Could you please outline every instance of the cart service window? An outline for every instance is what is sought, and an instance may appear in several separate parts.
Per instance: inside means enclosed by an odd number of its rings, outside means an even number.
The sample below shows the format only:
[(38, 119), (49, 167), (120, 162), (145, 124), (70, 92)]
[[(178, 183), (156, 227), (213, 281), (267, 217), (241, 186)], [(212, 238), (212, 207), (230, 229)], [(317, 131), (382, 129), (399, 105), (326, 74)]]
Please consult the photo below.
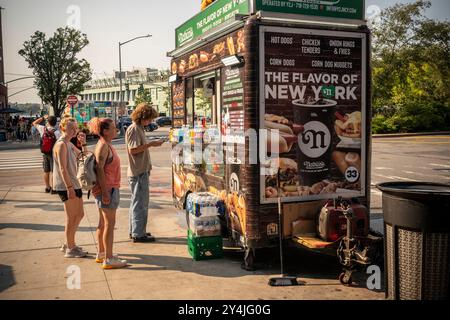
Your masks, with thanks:
[(214, 71), (209, 73), (200, 75), (194, 78), (193, 82), (194, 100), (194, 125), (199, 126), (207, 126), (217, 124), (216, 99), (216, 72)]

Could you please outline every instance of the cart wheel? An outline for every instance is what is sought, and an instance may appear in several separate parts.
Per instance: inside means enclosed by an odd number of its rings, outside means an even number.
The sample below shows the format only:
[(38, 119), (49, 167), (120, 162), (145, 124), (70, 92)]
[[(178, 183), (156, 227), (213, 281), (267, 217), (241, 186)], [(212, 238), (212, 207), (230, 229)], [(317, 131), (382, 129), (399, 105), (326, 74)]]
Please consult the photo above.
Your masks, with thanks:
[(339, 280), (342, 285), (349, 286), (352, 284), (352, 278), (351, 274), (350, 274), (346, 272), (342, 272), (339, 276)]

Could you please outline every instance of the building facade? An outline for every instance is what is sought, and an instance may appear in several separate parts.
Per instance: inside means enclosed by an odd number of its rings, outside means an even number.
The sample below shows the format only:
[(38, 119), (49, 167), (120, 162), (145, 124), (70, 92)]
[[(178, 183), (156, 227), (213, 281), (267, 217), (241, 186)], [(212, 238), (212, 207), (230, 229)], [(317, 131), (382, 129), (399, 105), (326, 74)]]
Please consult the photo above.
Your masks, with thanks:
[[(131, 71), (122, 72), (122, 86), (123, 102), (131, 112), (136, 105), (136, 98), (140, 91), (147, 89), (150, 93), (153, 105), (160, 115), (169, 115), (170, 109), (169, 107), (168, 72), (150, 68), (144, 69), (135, 69)], [(119, 72), (115, 72), (114, 77), (107, 77), (90, 81), (87, 85), (85, 90), (80, 95), (80, 102), (88, 103), (91, 102), (105, 102), (120, 103), (120, 83)]]

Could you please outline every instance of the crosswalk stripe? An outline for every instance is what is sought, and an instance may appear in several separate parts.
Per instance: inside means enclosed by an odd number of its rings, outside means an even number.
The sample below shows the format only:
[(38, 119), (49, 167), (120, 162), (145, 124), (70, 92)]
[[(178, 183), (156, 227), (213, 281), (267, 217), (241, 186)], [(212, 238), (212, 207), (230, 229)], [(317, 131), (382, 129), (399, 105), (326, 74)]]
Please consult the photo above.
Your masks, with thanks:
[(4, 156), (0, 157), (0, 159), (13, 159), (18, 160), (26, 158), (29, 159), (38, 159), (44, 157), (41, 155), (32, 155), (34, 156), (29, 155), (25, 155), (22, 157), (16, 157)]
[(23, 167), (25, 166), (11, 167), (0, 167), (0, 171), (11, 170), (27, 170), (31, 169), (42, 168), (42, 165), (37, 165), (39, 166), (29, 166)]
[(12, 163), (4, 164), (0, 163), (0, 167), (12, 167), (21, 166), (23, 167), (33, 165), (42, 165), (42, 161), (38, 162), (22, 163), (23, 162)]
[(42, 163), (43, 159), (42, 156), (38, 156), (38, 155), (18, 157), (17, 157), (5, 158), (0, 159), (0, 171), (9, 171), (13, 170), (17, 171), (26, 170), (42, 169)]
[(39, 161), (44, 159), (42, 157), (36, 158), (32, 158), (26, 157), (28, 158), (20, 158), (14, 159), (10, 158), (0, 159), (0, 162), (5, 162), (18, 161), (16, 162), (21, 161)]
[(25, 160), (5, 160), (7, 161), (0, 160), (0, 164), (15, 163), (33, 163), (40, 162), (44, 161), (42, 159), (38, 159), (32, 160), (27, 159)]

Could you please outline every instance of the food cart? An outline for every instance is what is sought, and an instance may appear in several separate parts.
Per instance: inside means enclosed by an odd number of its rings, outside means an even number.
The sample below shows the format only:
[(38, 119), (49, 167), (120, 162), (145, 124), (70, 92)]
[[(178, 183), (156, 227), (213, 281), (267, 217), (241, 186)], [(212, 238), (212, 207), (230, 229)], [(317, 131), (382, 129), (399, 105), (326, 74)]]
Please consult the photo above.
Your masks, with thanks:
[[(328, 245), (316, 237), (298, 237), (295, 222), (308, 221), (313, 223), (327, 200), (340, 197), (357, 199), (365, 208), (370, 208), (370, 122), (371, 118), (369, 57), (370, 51), (370, 32), (364, 21), (364, 0), (344, 0), (336, 1), (314, 0), (219, 0), (176, 29), (176, 49), (168, 54), (171, 58), (171, 87), (173, 127), (171, 133), (173, 145), (173, 200), (178, 209), (184, 208), (187, 195), (192, 192), (209, 192), (226, 202), (226, 214), (223, 223), (224, 234), (246, 250), (245, 266), (251, 269), (256, 249), (277, 245), (280, 231), (284, 238), (303, 246), (322, 248)], [(281, 197), (283, 216), (282, 231), (279, 226), (277, 200)]]

